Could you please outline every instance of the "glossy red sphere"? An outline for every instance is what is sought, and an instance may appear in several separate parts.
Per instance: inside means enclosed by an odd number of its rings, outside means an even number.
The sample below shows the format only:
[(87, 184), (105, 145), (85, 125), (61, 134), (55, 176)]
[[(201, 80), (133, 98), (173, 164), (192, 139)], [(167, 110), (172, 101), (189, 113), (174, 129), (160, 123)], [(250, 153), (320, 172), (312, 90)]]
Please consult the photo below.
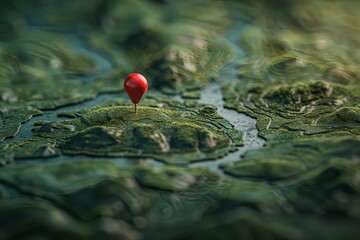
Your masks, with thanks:
[(129, 75), (125, 79), (124, 83), (124, 87), (132, 102), (135, 104), (139, 103), (141, 99), (147, 90), (148, 88), (148, 83), (145, 77), (142, 75), (138, 73), (133, 73)]

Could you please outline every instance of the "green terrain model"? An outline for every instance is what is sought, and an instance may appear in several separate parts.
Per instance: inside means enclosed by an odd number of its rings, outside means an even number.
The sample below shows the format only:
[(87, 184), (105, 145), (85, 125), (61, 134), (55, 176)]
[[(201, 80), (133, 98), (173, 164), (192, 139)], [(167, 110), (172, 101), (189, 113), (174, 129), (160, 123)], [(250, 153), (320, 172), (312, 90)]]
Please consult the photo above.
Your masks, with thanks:
[[(360, 233), (360, 0), (310, 0), (295, 1), (281, 0), (231, 0), (223, 1), (201, 0), (182, 1), (162, 0), (13, 0), (1, 4), (0, 17), (0, 240), (42, 239), (187, 240), (219, 240), (257, 239), (278, 240), (359, 239)], [(142, 73), (148, 80), (149, 88), (136, 112), (123, 87), (124, 77), (133, 72)]]

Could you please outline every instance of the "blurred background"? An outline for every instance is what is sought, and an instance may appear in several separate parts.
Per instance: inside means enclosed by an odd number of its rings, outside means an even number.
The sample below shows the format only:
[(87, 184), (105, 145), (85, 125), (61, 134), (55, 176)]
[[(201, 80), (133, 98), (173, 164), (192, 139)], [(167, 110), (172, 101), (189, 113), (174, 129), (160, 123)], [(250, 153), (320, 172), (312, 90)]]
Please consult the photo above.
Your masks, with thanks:
[[(0, 239), (287, 239), (358, 239), (360, 224), (360, 97), (360, 0), (310, 0), (228, 0), (224, 1), (202, 0), (181, 1), (163, 0), (2, 0), (0, 11), (0, 162), (3, 166), (0, 170)], [(145, 125), (122, 122), (131, 125), (129, 142), (114, 141), (124, 136), (123, 131), (91, 132), (93, 126), (104, 125), (99, 119), (111, 120), (113, 107), (131, 105), (123, 90), (123, 79), (131, 72), (143, 73), (149, 81), (149, 93), (142, 103), (145, 110), (152, 108), (159, 117), (154, 117), (152, 112), (143, 112), (145, 124), (154, 124), (158, 129), (184, 116), (190, 129), (180, 127), (167, 135), (165, 130), (154, 135)], [(130, 159), (139, 148), (145, 154), (138, 159)], [(168, 146), (169, 138), (177, 139), (177, 144)], [(218, 159), (197, 164), (192, 161)], [(198, 128), (212, 125), (203, 132)], [(88, 126), (89, 132), (78, 131), (79, 125), (83, 131)], [(168, 159), (176, 159), (176, 165)]]

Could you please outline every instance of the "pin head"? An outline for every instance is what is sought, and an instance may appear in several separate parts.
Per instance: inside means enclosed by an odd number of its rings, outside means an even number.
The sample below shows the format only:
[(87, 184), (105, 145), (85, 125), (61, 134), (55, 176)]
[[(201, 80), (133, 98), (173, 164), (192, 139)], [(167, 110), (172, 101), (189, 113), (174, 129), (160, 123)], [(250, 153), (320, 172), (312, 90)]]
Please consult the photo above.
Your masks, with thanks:
[(139, 103), (141, 99), (147, 90), (148, 88), (148, 83), (145, 77), (142, 75), (138, 73), (132, 73), (127, 76), (124, 82), (124, 87), (128, 95), (133, 103), (135, 104)]

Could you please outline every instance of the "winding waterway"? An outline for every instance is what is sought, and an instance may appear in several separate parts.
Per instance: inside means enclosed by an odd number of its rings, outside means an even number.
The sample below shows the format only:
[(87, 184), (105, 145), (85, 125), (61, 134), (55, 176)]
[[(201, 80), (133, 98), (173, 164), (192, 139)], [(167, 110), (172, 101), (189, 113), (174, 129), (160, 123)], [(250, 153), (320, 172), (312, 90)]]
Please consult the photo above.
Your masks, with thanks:
[(212, 83), (202, 90), (200, 100), (197, 102), (205, 104), (211, 104), (216, 106), (218, 114), (222, 116), (226, 119), (233, 125), (235, 129), (240, 130), (243, 134), (243, 138), (244, 146), (238, 148), (237, 151), (230, 153), (224, 157), (214, 160), (191, 163), (189, 167), (206, 167), (222, 175), (223, 173), (220, 168), (222, 164), (231, 163), (229, 162), (239, 161), (246, 151), (262, 147), (266, 141), (259, 137), (255, 119), (246, 115), (233, 110), (228, 109), (224, 107), (223, 95), (220, 86), (225, 83), (238, 79), (238, 75), (237, 66), (242, 63), (242, 60), (245, 54), (237, 44), (239, 36), (243, 28), (241, 25), (236, 27), (226, 35), (227, 40), (231, 43), (234, 49), (235, 55), (233, 60), (222, 68), (218, 82)]
[[(219, 80), (210, 84), (202, 90), (200, 99), (197, 102), (204, 104), (211, 104), (216, 106), (218, 113), (230, 122), (235, 128), (243, 133), (243, 139), (244, 145), (237, 148), (237, 150), (223, 157), (216, 160), (212, 160), (190, 163), (188, 166), (192, 168), (197, 167), (207, 168), (221, 175), (224, 175), (220, 165), (241, 160), (241, 156), (248, 150), (262, 147), (265, 141), (259, 137), (255, 119), (234, 110), (226, 109), (224, 106), (223, 96), (221, 90), (221, 85), (228, 82), (233, 81), (237, 79), (237, 65), (241, 64), (244, 53), (240, 47), (236, 43), (242, 28), (241, 26), (236, 26), (225, 35), (227, 39), (234, 49), (235, 55), (233, 60), (222, 68)], [(0, 144), (6, 144), (17, 141), (28, 139), (32, 134), (31, 130), (35, 122), (40, 120), (53, 121), (63, 120), (58, 114), (65, 111), (70, 111), (87, 108), (101, 104), (114, 97), (119, 97), (119, 93), (116, 94), (103, 94), (99, 95), (94, 99), (83, 102), (75, 105), (60, 107), (56, 109), (43, 111), (43, 115), (34, 117), (27, 122), (21, 125), (18, 132), (15, 137), (6, 139)], [(112, 67), (111, 63), (102, 56), (86, 46), (77, 39), (72, 40), (74, 47), (77, 51), (90, 57), (95, 61), (100, 70), (97, 75), (89, 77), (82, 77), (76, 80), (83, 81), (85, 85), (94, 81), (102, 75), (110, 71)], [(26, 164), (43, 164), (71, 160), (81, 161), (90, 158), (87, 156), (70, 156), (62, 155), (58, 157), (49, 159), (38, 159), (34, 160), (30, 159), (25, 161), (16, 161), (9, 165)], [(164, 163), (148, 158), (142, 159), (110, 158), (109, 161), (112, 161), (121, 167), (131, 167), (143, 161), (155, 166), (162, 166)], [(172, 100), (183, 101), (180, 96), (174, 96)]]

